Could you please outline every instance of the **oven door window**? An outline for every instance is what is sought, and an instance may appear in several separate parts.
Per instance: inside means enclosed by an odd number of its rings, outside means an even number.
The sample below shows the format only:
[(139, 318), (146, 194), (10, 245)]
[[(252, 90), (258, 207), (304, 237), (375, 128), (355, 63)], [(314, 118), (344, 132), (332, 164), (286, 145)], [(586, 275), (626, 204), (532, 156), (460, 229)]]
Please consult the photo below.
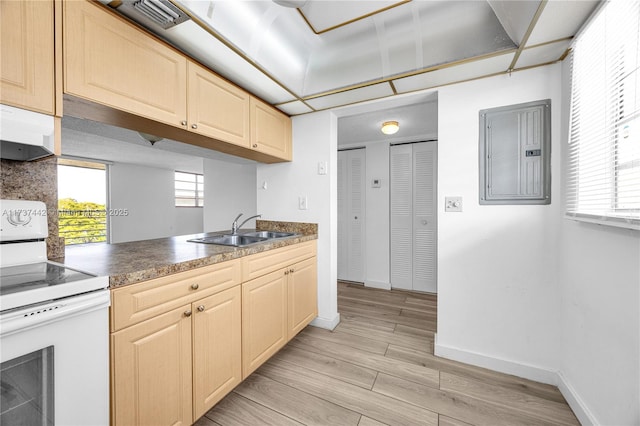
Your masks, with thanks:
[(0, 424), (13, 425), (54, 425), (54, 379), (53, 346), (48, 347), (4, 362), (0, 364)]

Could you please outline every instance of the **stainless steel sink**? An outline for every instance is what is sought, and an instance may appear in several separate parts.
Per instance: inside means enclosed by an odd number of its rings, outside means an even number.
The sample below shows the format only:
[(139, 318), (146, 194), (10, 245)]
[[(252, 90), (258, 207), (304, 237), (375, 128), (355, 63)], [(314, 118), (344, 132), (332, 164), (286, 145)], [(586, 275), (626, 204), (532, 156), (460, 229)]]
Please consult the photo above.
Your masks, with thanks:
[(296, 235), (295, 233), (287, 232), (265, 231), (257, 231), (253, 232), (249, 232), (242, 235), (248, 236), (252, 236), (265, 238), (269, 239), (282, 238), (294, 236)]
[(242, 235), (221, 235), (192, 239), (187, 241), (209, 244), (213, 244), (231, 246), (240, 247), (245, 246), (256, 243), (262, 242), (267, 240), (267, 238), (258, 236), (252, 236), (244, 234)]

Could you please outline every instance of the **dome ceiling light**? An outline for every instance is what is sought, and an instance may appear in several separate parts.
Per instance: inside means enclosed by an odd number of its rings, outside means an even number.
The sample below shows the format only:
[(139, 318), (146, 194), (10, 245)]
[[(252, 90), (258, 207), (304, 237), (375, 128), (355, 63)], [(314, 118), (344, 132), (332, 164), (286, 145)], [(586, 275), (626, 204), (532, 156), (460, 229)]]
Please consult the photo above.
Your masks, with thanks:
[(281, 6), (291, 8), (301, 8), (306, 4), (308, 0), (273, 0), (273, 2)]
[(382, 133), (389, 135), (394, 134), (399, 131), (399, 125), (398, 121), (387, 121), (382, 124), (382, 125), (381, 129)]

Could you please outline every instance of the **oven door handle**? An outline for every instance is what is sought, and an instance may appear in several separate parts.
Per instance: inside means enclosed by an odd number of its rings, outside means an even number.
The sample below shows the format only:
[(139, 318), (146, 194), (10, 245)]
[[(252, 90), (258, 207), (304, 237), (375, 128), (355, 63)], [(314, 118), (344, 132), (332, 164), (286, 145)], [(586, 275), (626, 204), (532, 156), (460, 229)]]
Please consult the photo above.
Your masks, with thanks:
[(29, 306), (0, 313), (0, 336), (4, 337), (12, 334), (48, 324), (57, 321), (100, 309), (107, 308), (110, 304), (110, 295), (109, 290), (105, 289), (39, 304)]

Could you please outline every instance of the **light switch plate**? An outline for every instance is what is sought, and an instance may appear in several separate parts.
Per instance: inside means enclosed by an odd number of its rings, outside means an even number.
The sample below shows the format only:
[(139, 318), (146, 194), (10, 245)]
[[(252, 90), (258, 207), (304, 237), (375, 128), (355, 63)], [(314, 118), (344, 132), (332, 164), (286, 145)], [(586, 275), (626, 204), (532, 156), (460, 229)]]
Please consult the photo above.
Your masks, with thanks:
[(326, 161), (322, 161), (318, 163), (318, 175), (326, 175), (328, 171), (328, 164)]
[(445, 197), (445, 211), (448, 212), (462, 212), (462, 197), (456, 196), (454, 197)]
[(307, 210), (308, 208), (307, 197), (305, 196), (299, 196), (299, 209), (302, 210)]

